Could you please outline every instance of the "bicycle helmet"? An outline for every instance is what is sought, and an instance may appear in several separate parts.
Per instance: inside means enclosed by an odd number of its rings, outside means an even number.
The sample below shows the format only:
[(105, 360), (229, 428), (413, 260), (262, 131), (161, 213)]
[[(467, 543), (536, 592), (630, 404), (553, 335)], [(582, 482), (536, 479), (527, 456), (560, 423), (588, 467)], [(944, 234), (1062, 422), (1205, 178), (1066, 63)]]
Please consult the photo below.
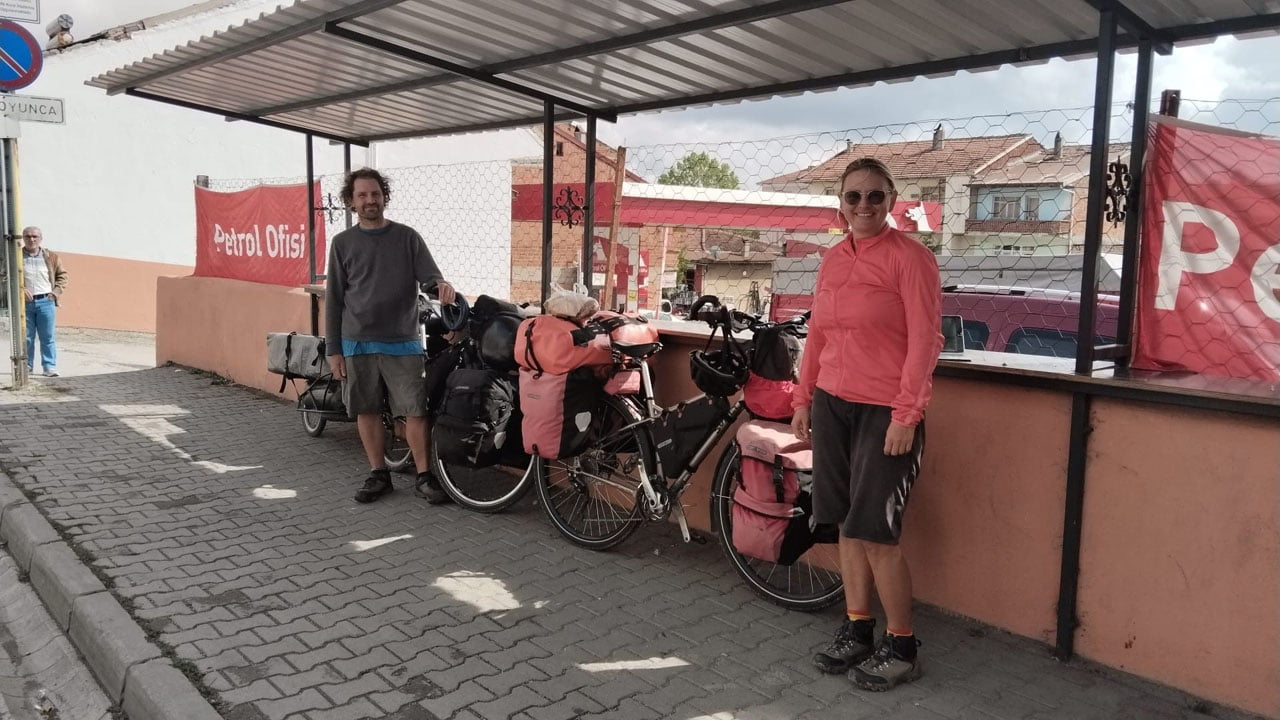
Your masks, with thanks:
[(728, 348), (719, 350), (713, 351), (693, 350), (690, 355), (691, 376), (696, 386), (708, 396), (727, 397), (737, 393), (746, 382), (748, 377), (748, 365), (740, 353)]

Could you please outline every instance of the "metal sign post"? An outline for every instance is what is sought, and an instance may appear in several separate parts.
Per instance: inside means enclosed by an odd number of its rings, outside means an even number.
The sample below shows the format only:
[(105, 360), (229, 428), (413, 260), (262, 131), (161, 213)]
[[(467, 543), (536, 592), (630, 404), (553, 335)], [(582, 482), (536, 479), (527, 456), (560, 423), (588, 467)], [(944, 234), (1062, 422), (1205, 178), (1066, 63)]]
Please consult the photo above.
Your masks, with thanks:
[[(23, 293), (22, 258), (23, 252), (21, 239), (16, 229), (16, 191), (13, 180), (15, 172), (16, 128), (5, 127), (4, 137), (0, 141), (0, 229), (7, 247), (6, 289), (9, 303), (12, 374), (12, 388), (19, 389), (25, 387), (28, 381), (25, 335), (25, 301)], [(16, 122), (5, 120), (0, 123), (4, 126), (17, 126)]]

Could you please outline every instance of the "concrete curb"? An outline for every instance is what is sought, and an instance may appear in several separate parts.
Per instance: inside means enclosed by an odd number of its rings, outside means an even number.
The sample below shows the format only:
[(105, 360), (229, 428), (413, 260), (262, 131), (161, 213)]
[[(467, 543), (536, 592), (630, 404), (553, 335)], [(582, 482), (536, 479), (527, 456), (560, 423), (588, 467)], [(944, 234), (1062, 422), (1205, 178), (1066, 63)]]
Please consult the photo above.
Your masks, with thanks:
[(193, 685), (147, 638), (139, 625), (72, 550), (34, 504), (30, 503), (6, 474), (0, 472), (0, 535), (20, 569), (30, 574), (32, 586), (60, 628), (64, 631), (112, 702), (119, 704), (132, 720), (220, 720), (220, 716)]

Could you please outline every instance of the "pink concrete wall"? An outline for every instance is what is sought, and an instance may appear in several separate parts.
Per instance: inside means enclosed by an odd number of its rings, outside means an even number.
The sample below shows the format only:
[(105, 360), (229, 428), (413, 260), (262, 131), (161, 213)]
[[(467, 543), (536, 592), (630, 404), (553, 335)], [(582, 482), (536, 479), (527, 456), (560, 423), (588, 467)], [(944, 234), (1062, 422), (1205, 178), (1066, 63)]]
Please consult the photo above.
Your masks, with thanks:
[(60, 301), (58, 323), (63, 326), (146, 332), (156, 332), (156, 288), (158, 279), (189, 275), (193, 269), (189, 266), (155, 263), (89, 255), (58, 252), (68, 272), (68, 289)]
[(904, 522), (903, 545), (910, 563), (915, 591), (919, 600), (1043, 641), (1052, 642), (1055, 625), (1070, 414), (1070, 395), (941, 377), (935, 379), (934, 396), (926, 416), (926, 447), (923, 467), (913, 491)]
[[(156, 296), (156, 359), (158, 365), (172, 362), (213, 372), (241, 384), (274, 393), (279, 390), (280, 376), (266, 372), (266, 337), (269, 332), (310, 332), (310, 296), (300, 289), (233, 280), (189, 276), (159, 279)], [(290, 390), (287, 397), (296, 397)]]
[(1191, 692), (1272, 717), (1280, 717), (1280, 422), (1227, 414), (1097, 398), (1094, 402), (1085, 498), (1078, 612), (1081, 623), (1075, 644), (1081, 655)]

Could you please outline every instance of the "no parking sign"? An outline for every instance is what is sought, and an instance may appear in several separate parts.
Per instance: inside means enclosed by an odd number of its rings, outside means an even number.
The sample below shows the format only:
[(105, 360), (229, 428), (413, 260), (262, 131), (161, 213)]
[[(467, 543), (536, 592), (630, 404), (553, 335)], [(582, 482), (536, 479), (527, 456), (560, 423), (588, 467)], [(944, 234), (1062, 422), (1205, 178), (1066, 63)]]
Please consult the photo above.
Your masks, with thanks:
[(11, 91), (23, 88), (34, 82), (41, 72), (43, 62), (42, 51), (34, 37), (26, 30), (15, 22), (8, 20), (0, 20), (0, 91)]

